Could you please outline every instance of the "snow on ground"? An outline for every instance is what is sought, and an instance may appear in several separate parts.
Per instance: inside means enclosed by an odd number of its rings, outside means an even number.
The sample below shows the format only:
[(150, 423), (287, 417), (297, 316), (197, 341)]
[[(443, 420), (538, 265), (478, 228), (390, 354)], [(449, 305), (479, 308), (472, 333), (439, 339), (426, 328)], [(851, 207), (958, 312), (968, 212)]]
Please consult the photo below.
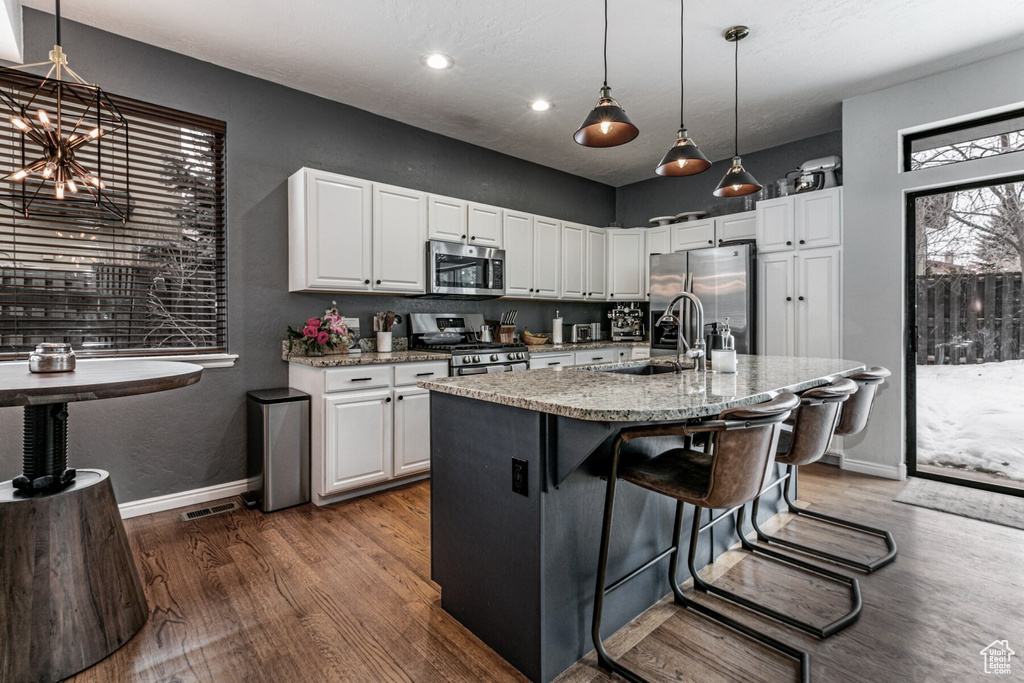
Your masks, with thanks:
[(1024, 482), (1024, 360), (974, 365), (933, 365), (917, 366), (917, 405), (918, 463), (992, 474)]

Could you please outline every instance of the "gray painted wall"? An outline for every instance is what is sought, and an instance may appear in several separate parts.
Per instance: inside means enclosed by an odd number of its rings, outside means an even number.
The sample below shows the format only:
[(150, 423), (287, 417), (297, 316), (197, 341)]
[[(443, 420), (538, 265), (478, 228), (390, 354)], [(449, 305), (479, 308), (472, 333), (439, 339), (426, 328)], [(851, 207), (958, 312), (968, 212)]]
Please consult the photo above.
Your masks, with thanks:
[[(346, 315), (361, 317), (363, 329), (368, 329), (373, 311), (391, 309), (400, 312), (436, 310), (439, 303), (386, 296), (289, 294), (287, 290), (287, 177), (300, 167), (307, 166), (593, 225), (606, 225), (614, 218), (615, 192), (613, 188), (475, 146), (65, 20), (62, 40), (79, 74), (111, 92), (227, 121), (229, 320), (229, 351), (241, 355), (234, 368), (206, 370), (199, 385), (167, 393), (77, 404), (70, 407), (72, 466), (109, 469), (121, 503), (237, 480), (244, 477), (245, 391), (287, 385), (287, 364), (280, 360), (280, 342), (286, 324), (297, 325), (335, 300)], [(480, 310), (489, 315), (513, 306), (522, 310), (519, 323), (545, 330), (557, 306), (568, 321), (599, 321), (608, 305), (519, 302), (478, 305), (459, 302), (446, 307), (455, 311)], [(0, 412), (0, 481), (20, 474), (20, 409), (4, 408)], [(24, 10), (26, 62), (43, 61), (53, 42), (51, 15)]]
[(905, 269), (905, 199), (908, 192), (951, 185), (971, 179), (1000, 177), (1020, 173), (1024, 166), (1024, 152), (906, 173), (900, 170), (901, 134), (994, 110), (1018, 107), (1024, 100), (1024, 82), (1018, 76), (1024, 69), (1023, 50), (845, 101), (843, 107), (843, 143), (846, 167), (844, 205), (843, 349), (846, 357), (888, 367), (894, 372), (887, 388), (880, 392), (869, 429), (857, 437), (845, 439), (845, 467), (879, 475), (902, 478), (905, 473)]
[[(648, 226), (650, 217), (672, 215), (688, 211), (706, 210), (713, 216), (744, 211), (744, 200), (740, 198), (729, 199), (713, 197), (713, 192), (731, 163), (731, 158), (716, 161), (709, 170), (696, 176), (680, 178), (665, 178), (654, 175), (654, 167), (659, 160), (651, 159), (651, 179), (616, 188), (616, 220), (624, 226)], [(834, 131), (759, 151), (742, 155), (743, 165), (764, 185), (773, 182), (809, 159), (842, 153), (842, 131)]]

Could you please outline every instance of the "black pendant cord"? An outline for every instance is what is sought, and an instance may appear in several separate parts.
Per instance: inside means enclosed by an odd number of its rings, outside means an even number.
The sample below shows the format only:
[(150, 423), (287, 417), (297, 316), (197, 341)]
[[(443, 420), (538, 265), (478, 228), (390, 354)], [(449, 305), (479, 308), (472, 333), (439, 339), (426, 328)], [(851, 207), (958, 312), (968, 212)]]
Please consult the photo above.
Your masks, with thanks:
[(604, 79), (603, 84), (606, 89), (608, 86), (608, 81), (607, 77), (608, 71), (607, 48), (608, 44), (608, 0), (604, 0), (604, 43), (603, 47), (604, 63)]
[(61, 21), (60, 0), (55, 0), (55, 21), (56, 45), (62, 45), (61, 38)]
[(684, 0), (680, 0), (680, 129), (685, 129), (684, 118), (684, 63), (685, 59), (684, 44), (684, 8), (685, 4)]
[(734, 55), (734, 157), (739, 157), (738, 146), (738, 42), (738, 38), (734, 43), (735, 50)]

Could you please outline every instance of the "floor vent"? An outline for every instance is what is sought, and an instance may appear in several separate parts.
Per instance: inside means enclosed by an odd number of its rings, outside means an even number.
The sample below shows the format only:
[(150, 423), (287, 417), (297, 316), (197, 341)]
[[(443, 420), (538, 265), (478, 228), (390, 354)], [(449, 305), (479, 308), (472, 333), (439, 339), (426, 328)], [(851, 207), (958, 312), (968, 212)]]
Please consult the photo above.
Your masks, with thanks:
[(192, 521), (198, 519), (231, 511), (240, 508), (237, 502), (230, 502), (214, 506), (203, 508), (181, 513), (181, 517), (182, 521)]

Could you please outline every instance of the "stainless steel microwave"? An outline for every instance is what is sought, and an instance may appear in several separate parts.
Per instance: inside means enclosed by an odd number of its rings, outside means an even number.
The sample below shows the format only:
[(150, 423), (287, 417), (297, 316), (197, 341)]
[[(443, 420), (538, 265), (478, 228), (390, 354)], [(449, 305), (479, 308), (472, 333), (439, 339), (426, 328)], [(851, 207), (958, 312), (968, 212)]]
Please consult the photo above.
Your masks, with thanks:
[(481, 299), (501, 297), (505, 294), (505, 250), (434, 240), (429, 240), (427, 248), (428, 295), (441, 295), (453, 298)]

